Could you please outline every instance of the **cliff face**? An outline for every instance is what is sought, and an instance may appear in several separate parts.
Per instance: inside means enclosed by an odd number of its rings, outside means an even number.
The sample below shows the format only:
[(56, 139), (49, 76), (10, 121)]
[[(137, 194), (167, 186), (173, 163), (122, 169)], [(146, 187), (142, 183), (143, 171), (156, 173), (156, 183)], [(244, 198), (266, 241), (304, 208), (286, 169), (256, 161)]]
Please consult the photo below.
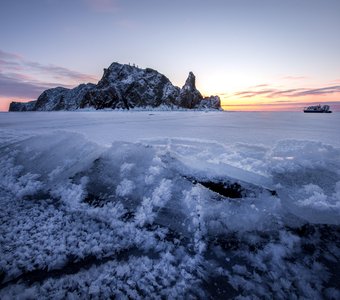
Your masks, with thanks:
[(10, 105), (9, 111), (46, 111), (69, 110), (74, 110), (80, 108), (80, 103), (87, 91), (92, 89), (97, 85), (91, 84), (82, 84), (72, 89), (62, 88), (64, 87), (58, 87), (46, 90), (39, 96), (37, 100), (25, 103), (17, 102), (12, 102)]
[(68, 89), (60, 87), (49, 89), (43, 92), (36, 101), (26, 103), (12, 102), (9, 111), (43, 111), (66, 110), (74, 110), (80, 108), (93, 107), (97, 109), (108, 108), (121, 108), (128, 109), (136, 107), (156, 107), (163, 105), (175, 108), (220, 108), (220, 102), (218, 96), (212, 96), (208, 98), (203, 98), (201, 94), (196, 88), (194, 75), (191, 71), (185, 84), (181, 89), (173, 85), (167, 77), (154, 70), (149, 68), (145, 69), (138, 68), (134, 66), (112, 63), (108, 69), (104, 69), (103, 76), (97, 85), (91, 84), (82, 84), (73, 89)]
[(179, 104), (182, 107), (189, 108), (193, 108), (197, 107), (202, 100), (203, 98), (201, 94), (196, 88), (195, 82), (196, 80), (195, 76), (191, 71), (184, 85), (181, 90), (178, 98)]
[(80, 104), (80, 108), (92, 106), (96, 108), (124, 108), (143, 107), (147, 106), (156, 107), (160, 105), (177, 105), (176, 100), (179, 94), (180, 89), (172, 85), (168, 78), (152, 69), (142, 69), (128, 65), (122, 65), (114, 62), (109, 68), (104, 70), (104, 75), (95, 88), (87, 92)]
[(9, 107), (9, 111), (33, 111), (36, 103), (36, 101), (31, 101), (29, 102), (24, 103), (22, 102), (11, 102)]

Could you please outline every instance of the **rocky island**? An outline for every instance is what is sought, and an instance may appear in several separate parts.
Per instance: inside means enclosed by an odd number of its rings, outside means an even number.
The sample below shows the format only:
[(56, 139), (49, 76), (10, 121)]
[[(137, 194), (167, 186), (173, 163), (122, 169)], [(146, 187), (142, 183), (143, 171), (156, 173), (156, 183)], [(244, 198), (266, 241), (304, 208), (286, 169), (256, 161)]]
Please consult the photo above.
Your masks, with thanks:
[(119, 109), (144, 108), (146, 107), (155, 108), (162, 106), (166, 106), (173, 109), (181, 108), (190, 109), (200, 109), (204, 108), (213, 109), (221, 109), (220, 100), (218, 96), (203, 97), (201, 93), (197, 90), (195, 83), (195, 76), (191, 71), (186, 81), (182, 88), (174, 86), (166, 76), (150, 68), (143, 69), (135, 66), (114, 62), (106, 69), (100, 81), (96, 84), (89, 83), (80, 85), (72, 89), (60, 87), (45, 90), (36, 100), (25, 103), (19, 102), (13, 102), (10, 104), (9, 111), (46, 111), (69, 110), (75, 110), (83, 108), (89, 108), (102, 109), (106, 108)]

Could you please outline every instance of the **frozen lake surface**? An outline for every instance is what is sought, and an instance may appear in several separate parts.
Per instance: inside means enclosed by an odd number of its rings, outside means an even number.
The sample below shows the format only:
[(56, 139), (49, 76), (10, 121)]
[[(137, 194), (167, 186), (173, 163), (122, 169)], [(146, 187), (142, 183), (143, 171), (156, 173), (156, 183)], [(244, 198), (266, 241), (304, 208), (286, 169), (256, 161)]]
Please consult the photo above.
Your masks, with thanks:
[(37, 133), (64, 130), (85, 134), (87, 138), (98, 143), (108, 145), (113, 141), (122, 141), (135, 142), (141, 139), (150, 138), (183, 138), (211, 140), (227, 144), (238, 142), (256, 144), (274, 145), (278, 141), (284, 139), (297, 139), (312, 140), (340, 147), (340, 113), (326, 114), (305, 114), (297, 112), (206, 112), (176, 111), (172, 112), (154, 111), (127, 112), (121, 111), (91, 111), (89, 112), (43, 112), (9, 113), (0, 113), (0, 130)]
[(51, 298), (56, 299), (93, 297), (98, 298), (181, 298), (222, 299), (247, 297), (262, 299), (339, 299), (340, 219), (340, 114), (202, 112), (184, 111), (169, 112), (163, 111), (86, 111), (80, 112), (36, 112), (0, 114), (0, 260), (0, 298)]

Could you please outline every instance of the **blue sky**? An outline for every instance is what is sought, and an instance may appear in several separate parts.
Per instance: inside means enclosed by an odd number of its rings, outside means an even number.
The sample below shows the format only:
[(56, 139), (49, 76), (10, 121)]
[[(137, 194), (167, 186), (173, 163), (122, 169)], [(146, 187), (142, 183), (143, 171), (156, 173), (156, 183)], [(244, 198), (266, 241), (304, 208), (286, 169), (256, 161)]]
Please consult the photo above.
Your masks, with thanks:
[(123, 63), (134, 63), (141, 67), (151, 67), (166, 75), (175, 85), (182, 86), (190, 70), (197, 76), (197, 85), (203, 94), (219, 94), (225, 105), (232, 109), (271, 109), (284, 102), (294, 103), (340, 101), (340, 0), (284, 0), (213, 0), (209, 1), (193, 0), (172, 1), (160, 0), (29, 0), (0, 0), (0, 108), (5, 110), (9, 101), (35, 99), (45, 88), (61, 85), (70, 87), (85, 81), (95, 82), (101, 77), (103, 68), (115, 61)]

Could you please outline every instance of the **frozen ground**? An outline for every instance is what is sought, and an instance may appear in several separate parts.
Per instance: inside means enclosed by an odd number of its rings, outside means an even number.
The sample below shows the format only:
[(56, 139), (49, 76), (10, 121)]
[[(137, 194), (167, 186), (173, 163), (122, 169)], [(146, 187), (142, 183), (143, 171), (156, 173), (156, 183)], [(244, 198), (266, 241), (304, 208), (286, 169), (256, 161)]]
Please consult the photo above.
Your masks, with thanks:
[(100, 298), (169, 298), (306, 299), (339, 299), (340, 217), (340, 114), (266, 113), (188, 112), (145, 112), (94, 112), (4, 113), (0, 115), (0, 299), (39, 298), (70, 299), (87, 297)]

